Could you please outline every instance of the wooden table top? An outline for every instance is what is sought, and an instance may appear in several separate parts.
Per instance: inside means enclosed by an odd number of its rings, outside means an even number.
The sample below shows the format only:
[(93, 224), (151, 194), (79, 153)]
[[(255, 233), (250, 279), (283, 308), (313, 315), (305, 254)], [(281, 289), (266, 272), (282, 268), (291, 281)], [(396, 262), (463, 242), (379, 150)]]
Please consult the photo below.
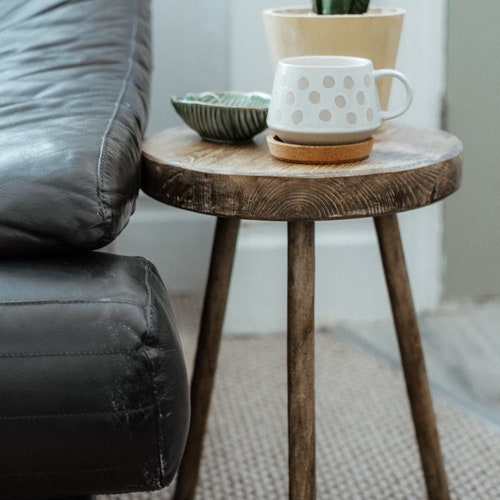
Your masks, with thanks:
[(153, 198), (172, 206), (206, 214), (245, 219), (274, 220), (329, 220), (384, 215), (422, 207), (442, 199), (456, 191), (460, 186), (462, 161), (462, 144), (456, 137), (443, 131), (391, 124), (375, 134), (373, 150), (369, 158), (361, 162), (338, 164), (303, 164), (282, 162), (271, 156), (266, 143), (267, 130), (251, 142), (240, 145), (210, 143), (201, 139), (195, 132), (183, 126), (165, 130), (145, 140), (143, 146), (142, 189)]

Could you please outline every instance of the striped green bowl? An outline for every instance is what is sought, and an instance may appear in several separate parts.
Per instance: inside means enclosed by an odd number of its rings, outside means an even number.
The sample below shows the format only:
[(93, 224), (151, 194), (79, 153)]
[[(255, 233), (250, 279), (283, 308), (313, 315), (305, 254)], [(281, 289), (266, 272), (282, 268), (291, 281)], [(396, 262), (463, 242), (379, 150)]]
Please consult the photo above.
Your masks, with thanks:
[(186, 124), (198, 133), (205, 140), (215, 142), (230, 143), (250, 141), (255, 135), (266, 128), (266, 121), (270, 98), (268, 94), (257, 92), (240, 93), (236, 92), (205, 92), (201, 93), (190, 93), (180, 97), (172, 97), (171, 101), (176, 111)]

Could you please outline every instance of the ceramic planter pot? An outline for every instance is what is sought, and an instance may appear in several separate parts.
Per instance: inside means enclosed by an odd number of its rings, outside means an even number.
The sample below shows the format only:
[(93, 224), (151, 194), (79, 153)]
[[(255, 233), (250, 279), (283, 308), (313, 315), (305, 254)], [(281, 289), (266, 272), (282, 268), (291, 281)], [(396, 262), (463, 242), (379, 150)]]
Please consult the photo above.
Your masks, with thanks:
[[(358, 15), (316, 15), (306, 8), (278, 8), (263, 10), (264, 23), (272, 64), (275, 69), (279, 60), (288, 57), (310, 55), (337, 55), (363, 57), (372, 60), (374, 68), (395, 68), (405, 10), (388, 8), (370, 9), (367, 13)], [(390, 95), (391, 79), (380, 79), (378, 83), (380, 100), (382, 109), (387, 109)]]

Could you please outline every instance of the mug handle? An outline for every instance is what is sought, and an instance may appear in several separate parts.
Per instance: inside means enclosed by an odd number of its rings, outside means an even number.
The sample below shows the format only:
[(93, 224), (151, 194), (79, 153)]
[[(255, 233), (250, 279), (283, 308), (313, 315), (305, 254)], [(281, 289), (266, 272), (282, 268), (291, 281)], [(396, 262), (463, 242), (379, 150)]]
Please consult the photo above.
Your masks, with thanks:
[(406, 93), (406, 97), (405, 101), (402, 106), (394, 111), (381, 111), (381, 120), (387, 120), (395, 118), (403, 114), (409, 107), (413, 99), (413, 91), (411, 86), (407, 78), (401, 73), (395, 70), (389, 69), (380, 69), (374, 71), (374, 76), (375, 80), (384, 77), (393, 77), (399, 79), (403, 84), (405, 88)]

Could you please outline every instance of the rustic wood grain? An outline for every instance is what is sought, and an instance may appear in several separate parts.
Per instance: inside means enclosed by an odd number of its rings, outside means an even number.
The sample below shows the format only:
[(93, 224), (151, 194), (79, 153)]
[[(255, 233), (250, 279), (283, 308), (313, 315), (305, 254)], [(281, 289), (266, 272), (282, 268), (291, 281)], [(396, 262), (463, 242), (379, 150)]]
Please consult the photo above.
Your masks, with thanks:
[(314, 375), (314, 277), (315, 267), (314, 244), (314, 222), (304, 221), (288, 222), (288, 286), (287, 325), (288, 421), (289, 460), (289, 500), (313, 500), (316, 495), (315, 453), (315, 398)]
[(429, 500), (446, 500), (450, 499), (444, 464), (440, 448), (436, 422), (417, 320), (412, 298), (397, 219), (395, 214), (374, 218), (382, 259), (398, 342), (412, 416)]
[(191, 422), (186, 447), (179, 470), (174, 500), (189, 500), (194, 498), (203, 446), (204, 437), (214, 383), (222, 329), (225, 312), (239, 226), (239, 220), (218, 218), (212, 251), (211, 261), (200, 326), (197, 349), (191, 386)]
[(144, 141), (142, 189), (150, 196), (170, 205), (189, 210), (218, 216), (265, 220), (328, 220), (382, 215), (421, 207), (443, 199), (458, 189), (461, 180), (462, 146), (457, 138), (444, 132), (399, 125), (388, 125), (375, 135), (372, 153), (366, 161), (343, 164), (295, 164), (283, 162), (272, 157), (267, 148), (265, 134), (261, 134), (252, 142), (242, 145), (220, 145), (201, 140), (197, 134), (184, 127), (169, 129)]

